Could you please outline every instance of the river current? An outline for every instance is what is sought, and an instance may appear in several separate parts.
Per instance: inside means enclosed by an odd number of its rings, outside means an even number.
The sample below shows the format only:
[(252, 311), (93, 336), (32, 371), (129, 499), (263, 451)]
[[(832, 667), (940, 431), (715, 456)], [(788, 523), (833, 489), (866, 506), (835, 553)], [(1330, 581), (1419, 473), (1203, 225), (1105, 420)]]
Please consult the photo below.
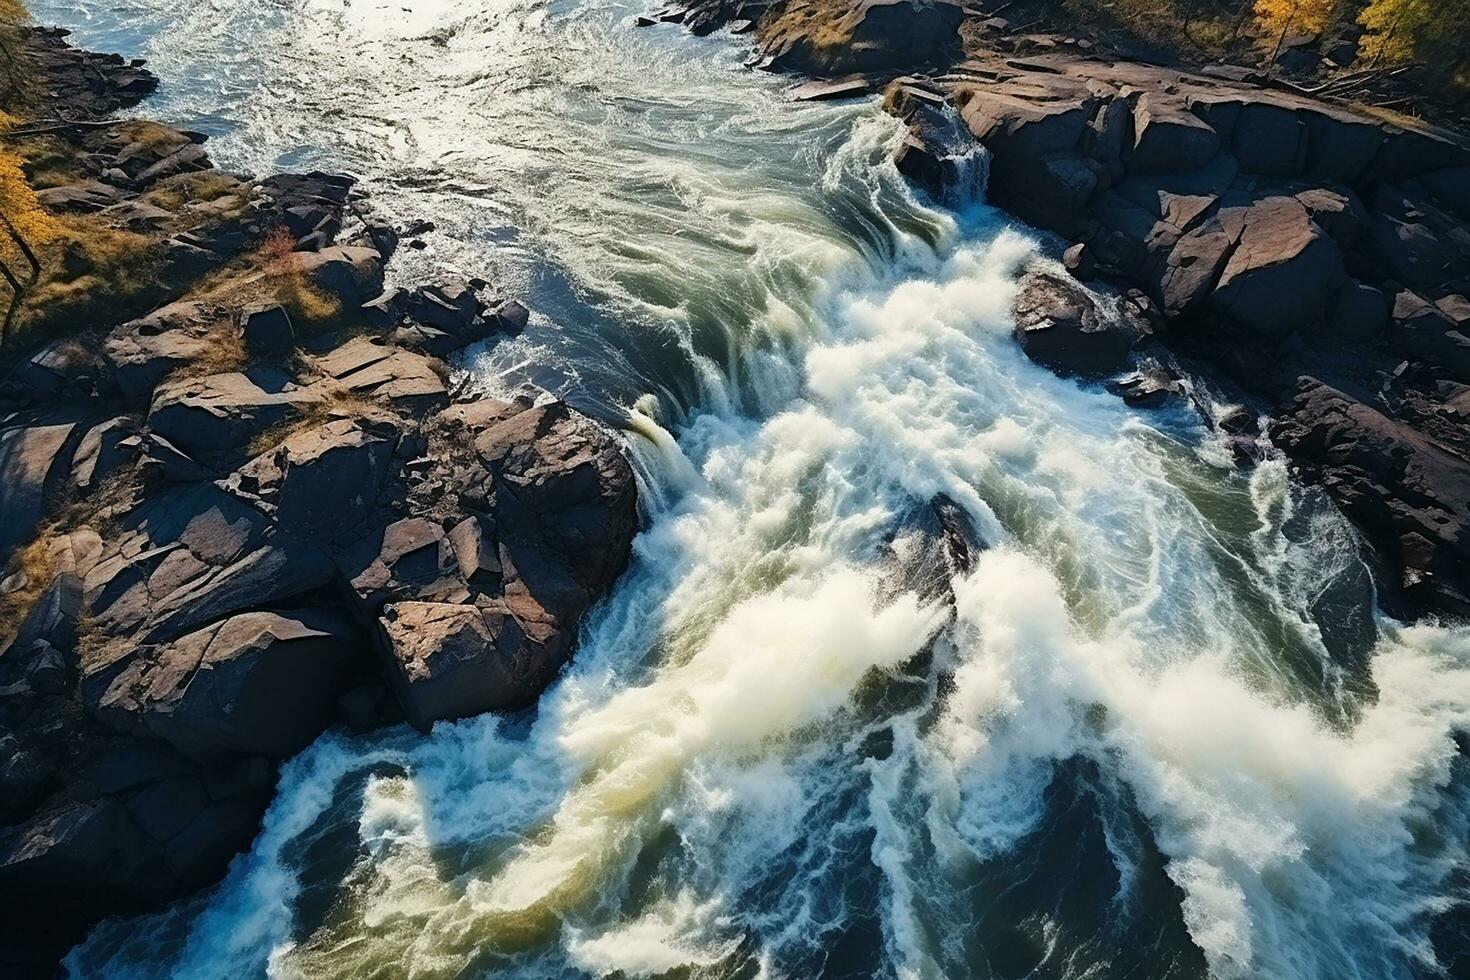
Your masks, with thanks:
[[(356, 174), (388, 217), (438, 223), (391, 271), (402, 280), (483, 274), (536, 311), (526, 335), (465, 356), (458, 367), (487, 395), (533, 384), (620, 427), (639, 474), (645, 521), (631, 569), (586, 625), (576, 659), (534, 712), (355, 737), (333, 731), (287, 765), (260, 836), (217, 888), (153, 916), (102, 924), (66, 961), (73, 977), (1323, 978), (1437, 977), (1470, 970), (1470, 758), (1470, 631), (1382, 618), (1351, 529), (1321, 495), (1293, 484), (1278, 460), (1241, 473), (1190, 411), (1143, 412), (1028, 363), (1012, 340), (1009, 310), (1022, 269), (1052, 262), (1047, 242), (983, 204), (981, 157), (973, 198), (932, 203), (908, 188), (889, 161), (901, 131), (875, 104), (795, 105), (783, 79), (745, 70), (740, 40), (633, 27), (641, 8), (588, 0), (42, 0), (37, 19), (74, 27), (78, 44), (148, 58), (164, 83), (145, 113), (206, 133), (217, 164), (254, 173), (317, 167)], [(964, 574), (943, 563), (929, 502), (942, 492), (960, 506), (986, 547)]]

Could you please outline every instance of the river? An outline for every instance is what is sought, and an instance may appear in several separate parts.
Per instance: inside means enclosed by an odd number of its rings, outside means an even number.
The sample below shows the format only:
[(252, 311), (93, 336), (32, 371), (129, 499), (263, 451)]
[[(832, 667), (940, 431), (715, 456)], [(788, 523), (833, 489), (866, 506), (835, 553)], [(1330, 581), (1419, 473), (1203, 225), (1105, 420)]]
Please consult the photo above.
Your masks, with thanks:
[[(783, 79), (744, 70), (739, 40), (632, 26), (642, 7), (573, 0), (43, 0), (37, 18), (76, 27), (78, 44), (148, 57), (164, 84), (145, 112), (208, 133), (217, 164), (254, 173), (316, 167), (355, 173), (390, 218), (438, 223), (392, 270), (400, 279), (482, 274), (536, 310), (530, 330), (458, 365), (486, 395), (534, 384), (620, 426), (638, 469), (646, 519), (631, 569), (586, 626), (576, 660), (532, 713), (354, 737), (331, 732), (286, 766), (261, 835), (218, 887), (156, 915), (102, 924), (67, 962), (73, 977), (1332, 978), (1432, 977), (1470, 958), (1470, 764), (1455, 738), (1470, 727), (1470, 631), (1382, 618), (1350, 528), (1320, 494), (1294, 485), (1279, 460), (1242, 473), (1189, 410), (1143, 412), (1028, 363), (1012, 340), (1009, 310), (1021, 269), (1050, 261), (1047, 243), (990, 208), (977, 195), (942, 206), (913, 193), (888, 162), (900, 130), (875, 104), (792, 105)], [(950, 574), (929, 504), (941, 492), (960, 505), (986, 546), (968, 573)]]

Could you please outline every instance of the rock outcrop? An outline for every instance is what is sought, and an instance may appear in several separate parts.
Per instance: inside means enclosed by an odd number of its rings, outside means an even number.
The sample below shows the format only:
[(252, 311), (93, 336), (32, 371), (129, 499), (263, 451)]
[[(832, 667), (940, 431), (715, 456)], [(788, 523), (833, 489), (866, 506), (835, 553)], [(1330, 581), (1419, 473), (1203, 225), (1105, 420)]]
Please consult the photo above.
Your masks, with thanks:
[[(1025, 220), (1071, 239), (1068, 266), (1129, 290), (1133, 308), (1150, 321), (1154, 341), (1211, 364), (1279, 414), (1277, 445), (1344, 507), (1395, 583), (1383, 596), (1395, 612), (1466, 614), (1470, 578), (1454, 503), (1467, 457), (1463, 439), (1430, 439), (1420, 425), (1443, 430), (1456, 411), (1440, 396), (1470, 382), (1470, 338), (1464, 330), (1470, 284), (1470, 151), (1447, 132), (1395, 125), (1292, 93), (1222, 78), (1053, 50), (1017, 57), (999, 51), (976, 54), (938, 78), (898, 78), (888, 90), (887, 105), (914, 128), (902, 162), (919, 174), (937, 170), (910, 156), (955, 118), (992, 154), (988, 199)], [(1081, 341), (1101, 342), (1073, 288), (1034, 276), (1018, 304), (1018, 339), (1033, 358), (1066, 373), (1106, 375), (1121, 369), (1123, 355), (1077, 359)], [(1310, 375), (1322, 390), (1308, 398), (1295, 391), (1297, 376)], [(1137, 404), (1149, 404), (1137, 384), (1120, 389)]]

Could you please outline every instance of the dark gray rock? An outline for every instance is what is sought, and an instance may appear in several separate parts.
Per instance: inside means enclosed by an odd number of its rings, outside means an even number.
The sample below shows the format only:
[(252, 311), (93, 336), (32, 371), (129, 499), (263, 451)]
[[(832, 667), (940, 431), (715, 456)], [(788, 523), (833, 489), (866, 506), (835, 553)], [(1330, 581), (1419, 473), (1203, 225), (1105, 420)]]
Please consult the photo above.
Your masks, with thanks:
[(1372, 341), (1382, 336), (1388, 325), (1390, 317), (1390, 302), (1382, 291), (1366, 284), (1352, 280), (1343, 287), (1338, 294), (1329, 317), (1329, 325), (1334, 335), (1350, 341)]
[(1402, 422), (1393, 419), (1344, 392), (1310, 378), (1303, 378), (1297, 394), (1281, 419), (1271, 425), (1271, 440), (1314, 477), (1354, 520), (1389, 570), (1401, 570), (1386, 583), (1414, 613), (1433, 608), (1470, 613), (1470, 464)]
[(129, 398), (140, 399), (148, 397), (159, 383), (173, 371), (196, 361), (208, 352), (213, 342), (212, 332), (222, 321), (216, 310), (199, 302), (183, 301), (167, 305), (147, 315), (123, 324), (112, 331), (103, 342), (103, 353), (121, 391)]
[(303, 538), (331, 540), (369, 519), (375, 511), (398, 444), (401, 422), (384, 412), (375, 417), (335, 419), (294, 434), (267, 453), (247, 463), (223, 482), (230, 491), (247, 500), (287, 531)]
[(252, 307), (241, 313), (241, 327), (243, 342), (250, 355), (261, 357), (276, 357), (291, 353), (295, 348), (296, 340), (295, 331), (288, 312), (278, 305)]
[(242, 371), (169, 382), (157, 388), (147, 421), (152, 431), (194, 458), (207, 461), (240, 456), (252, 440), (269, 429), (304, 416), (325, 397), (316, 387), (300, 387), (285, 372), (264, 367)]
[(1077, 284), (1044, 273), (1027, 276), (1014, 304), (1016, 338), (1028, 357), (1063, 374), (1095, 378), (1113, 374), (1122, 368), (1139, 336), (1136, 329), (1104, 314), (1089, 295)]
[(327, 386), (366, 398), (371, 398), (418, 416), (423, 416), (448, 404), (448, 391), (445, 381), (447, 370), (439, 360), (361, 335), (316, 360), (316, 365), (331, 381)]
[(1127, 169), (1133, 173), (1173, 173), (1193, 171), (1202, 168), (1214, 158), (1220, 149), (1220, 139), (1214, 129), (1179, 103), (1152, 92), (1145, 92), (1135, 102), (1133, 112), (1134, 143), (1126, 158)]
[(1324, 321), (1345, 276), (1341, 250), (1310, 218), (1303, 204), (1295, 198), (1267, 197), (1251, 205), (1241, 217), (1241, 231), (1211, 299), (1213, 309), (1229, 321), (1268, 337), (1279, 337)]
[(65, 482), (70, 470), (77, 426), (69, 421), (63, 423), (16, 427), (0, 430), (0, 556), (30, 541), (38, 527), (50, 496)]
[(138, 649), (101, 695), (94, 710), (111, 726), (132, 734), (147, 732), (166, 741), (187, 757), (204, 760), (222, 756), (288, 757), (304, 748), (334, 721), (336, 700), (346, 686), (354, 659), (366, 652), (356, 628), (343, 617), (320, 609), (243, 613), (184, 636), (164, 646)]

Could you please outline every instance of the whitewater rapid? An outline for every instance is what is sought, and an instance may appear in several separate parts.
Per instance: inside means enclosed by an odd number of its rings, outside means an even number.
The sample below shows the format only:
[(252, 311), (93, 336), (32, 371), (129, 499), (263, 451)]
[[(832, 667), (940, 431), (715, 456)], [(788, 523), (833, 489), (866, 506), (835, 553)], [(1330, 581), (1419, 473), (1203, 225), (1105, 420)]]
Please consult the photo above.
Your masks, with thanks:
[[(1139, 414), (1103, 391), (1054, 377), (1019, 354), (1009, 312), (1023, 269), (1051, 265), (1044, 242), (974, 200), (943, 208), (912, 193), (888, 161), (901, 131), (873, 105), (790, 106), (778, 80), (740, 70), (737, 42), (631, 29), (633, 7), (442, 0), (382, 6), (303, 0), (273, 6), (214, 0), (182, 15), (143, 0), (123, 12), (82, 2), (100, 45), (135, 37), (167, 80), (159, 111), (216, 126), (215, 156), (246, 169), (313, 164), (354, 170), (391, 212), (443, 209), (443, 227), (405, 273), (491, 272), (540, 312), (524, 338), (469, 356), (460, 367), (488, 394), (532, 381), (622, 425), (647, 511), (632, 567), (585, 628), (575, 661), (534, 712), (356, 737), (331, 732), (286, 766), (260, 836), (218, 887), (153, 917), (103, 924), (67, 961), (74, 977), (1167, 977), (1372, 978), (1432, 976), (1464, 951), (1470, 773), (1455, 737), (1470, 728), (1470, 631), (1380, 618), (1352, 530), (1320, 495), (1294, 485), (1278, 460), (1241, 473), (1186, 408)], [(968, 572), (944, 562), (930, 506), (941, 493), (965, 512), (982, 547)], [(244, 32), (255, 34), (248, 59), (218, 68)], [(384, 57), (415, 69), (387, 76)]]

